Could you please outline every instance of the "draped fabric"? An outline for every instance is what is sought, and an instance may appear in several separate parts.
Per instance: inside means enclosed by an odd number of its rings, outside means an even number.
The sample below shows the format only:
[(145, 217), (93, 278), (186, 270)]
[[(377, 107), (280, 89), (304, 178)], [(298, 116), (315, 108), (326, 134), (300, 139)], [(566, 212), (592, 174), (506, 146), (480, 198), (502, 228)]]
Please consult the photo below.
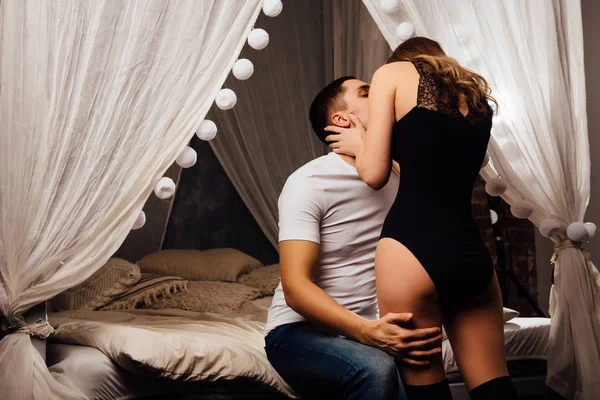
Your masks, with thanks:
[(278, 247), (278, 215), (277, 202), (279, 194), (288, 176), (300, 166), (313, 159), (327, 153), (327, 148), (317, 138), (310, 127), (308, 111), (313, 98), (325, 84), (324, 57), (325, 51), (323, 25), (320, 16), (322, 9), (321, 1), (287, 1), (281, 14), (276, 18), (259, 17), (256, 26), (270, 32), (270, 44), (258, 54), (249, 50), (243, 50), (241, 57), (250, 59), (254, 64), (254, 73), (251, 79), (241, 82), (231, 78), (225, 84), (239, 96), (236, 107), (226, 113), (216, 110), (208, 116), (218, 125), (219, 133), (210, 143), (213, 150), (237, 191), (262, 230), (274, 247)]
[(61, 385), (52, 378), (38, 352), (34, 349), (23, 325), (23, 315), (28, 309), (85, 280), (102, 265), (121, 245), (157, 181), (174, 161), (196, 130), (230, 71), (260, 10), (261, 0), (140, 0), (118, 1), (57, 0), (48, 2), (5, 0), (0, 3), (0, 125), (0, 311), (6, 325), (14, 327), (0, 342), (0, 394), (8, 399), (82, 398), (82, 394)]
[(238, 105), (228, 113), (215, 110), (208, 116), (217, 122), (220, 133), (210, 144), (240, 196), (270, 242), (277, 248), (277, 199), (288, 176), (303, 164), (328, 152), (328, 148), (319, 142), (309, 124), (308, 111), (313, 98), (331, 80), (344, 75), (353, 75), (368, 82), (375, 70), (388, 59), (390, 51), (377, 26), (360, 0), (305, 0), (285, 2), (282, 14), (274, 19), (260, 17), (256, 25), (271, 33), (269, 46), (258, 56), (251, 52), (243, 51), (241, 56), (251, 59), (255, 66), (254, 75), (247, 81), (239, 82), (231, 78), (225, 84), (238, 94)]
[[(488, 81), (499, 104), (499, 112), (494, 121), (493, 136), (488, 151), (492, 162), (481, 173), (486, 180), (500, 176), (509, 183), (509, 189), (503, 197), (509, 203), (524, 199), (536, 204), (536, 212), (529, 218), (537, 226), (545, 218), (552, 218), (567, 224), (583, 220), (590, 193), (590, 161), (587, 126), (583, 55), (583, 38), (580, 1), (576, 0), (477, 1), (432, 0), (428, 1), (402, 0), (400, 9), (391, 15), (383, 12), (377, 0), (363, 0), (391, 47), (395, 48), (401, 42), (395, 35), (396, 25), (407, 20), (414, 24), (417, 34), (438, 40), (447, 52), (464, 65), (482, 74)], [(600, 367), (600, 286), (594, 279), (597, 270), (580, 249), (557, 245), (558, 256), (555, 266), (555, 282), (547, 384), (568, 399), (593, 399), (600, 391), (600, 381), (595, 377)], [(566, 239), (563, 233), (551, 238), (557, 243)]]
[(352, 75), (364, 81), (369, 82), (375, 71), (385, 63), (391, 54), (390, 48), (378, 27), (365, 6), (360, 0), (332, 0), (332, 11), (331, 15), (332, 29), (333, 74), (335, 78), (343, 76)]

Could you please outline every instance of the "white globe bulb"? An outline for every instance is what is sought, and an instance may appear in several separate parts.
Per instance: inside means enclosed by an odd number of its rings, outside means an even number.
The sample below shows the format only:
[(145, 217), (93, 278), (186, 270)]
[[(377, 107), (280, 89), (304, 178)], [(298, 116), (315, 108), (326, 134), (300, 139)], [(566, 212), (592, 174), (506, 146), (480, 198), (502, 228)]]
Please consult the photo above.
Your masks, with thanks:
[(499, 218), (497, 212), (493, 210), (490, 209), (490, 213), (491, 221), (492, 225), (497, 223)]
[(258, 50), (262, 50), (268, 45), (269, 41), (269, 34), (264, 30), (259, 28), (257, 29), (253, 29), (250, 33), (248, 37), (248, 43), (253, 49)]
[(174, 182), (171, 178), (167, 177), (162, 177), (158, 182), (155, 187), (154, 192), (157, 197), (162, 200), (170, 198), (175, 192), (176, 186)]
[(485, 186), (485, 189), (488, 194), (492, 196), (500, 196), (506, 192), (507, 188), (507, 184), (503, 179), (499, 178), (493, 178), (489, 180), (488, 181)]
[(195, 150), (189, 146), (186, 146), (179, 156), (177, 157), (176, 162), (180, 167), (184, 168), (188, 168), (194, 165), (197, 161), (197, 154)]
[(234, 107), (237, 102), (237, 97), (234, 91), (226, 88), (227, 89), (221, 89), (217, 94), (215, 101), (218, 107), (222, 110), (228, 110)]
[(390, 14), (396, 12), (400, 7), (400, 1), (398, 0), (381, 0), (380, 5), (381, 9), (386, 13)]
[(279, 15), (282, 11), (283, 7), (282, 1), (280, 0), (264, 0), (263, 8), (262, 9), (265, 15), (269, 16), (270, 17), (275, 17)]
[(399, 39), (403, 41), (405, 41), (411, 38), (415, 35), (415, 29), (413, 24), (409, 22), (403, 22), (398, 25), (396, 29), (396, 34)]
[(559, 221), (549, 218), (542, 221), (539, 226), (539, 230), (541, 235), (547, 238), (551, 238), (554, 235), (564, 230), (564, 226)]
[(516, 201), (510, 208), (512, 215), (516, 217), (521, 219), (525, 219), (529, 218), (532, 214), (534, 210), (534, 205), (527, 201), (524, 200), (520, 201)]
[(595, 236), (597, 229), (597, 228), (596, 224), (589, 222), (588, 222), (584, 224), (587, 230), (588, 234), (588, 239), (590, 240)]
[(143, 212), (142, 210), (136, 219), (131, 229), (134, 230), (141, 229), (139, 228), (143, 227), (146, 221), (146, 216), (144, 211)]
[(217, 133), (217, 127), (215, 123), (211, 120), (203, 120), (200, 125), (196, 133), (199, 139), (206, 141), (213, 140)]
[(567, 235), (570, 240), (578, 242), (585, 240), (588, 236), (588, 230), (583, 222), (575, 222), (568, 225), (567, 230)]
[(238, 59), (235, 63), (232, 69), (233, 75), (239, 80), (246, 80), (250, 78), (253, 74), (254, 70), (254, 65), (250, 60), (246, 59)]

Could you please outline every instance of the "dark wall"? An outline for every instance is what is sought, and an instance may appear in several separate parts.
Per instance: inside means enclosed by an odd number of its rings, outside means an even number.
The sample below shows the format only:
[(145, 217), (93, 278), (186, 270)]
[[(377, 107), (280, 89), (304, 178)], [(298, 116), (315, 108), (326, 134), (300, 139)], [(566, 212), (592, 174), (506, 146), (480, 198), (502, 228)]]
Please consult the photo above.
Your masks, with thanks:
[(168, 223), (163, 249), (206, 249), (228, 247), (235, 248), (256, 258), (265, 264), (278, 263), (278, 254), (264, 235), (228, 178), (207, 142), (200, 140), (195, 136), (190, 145), (198, 152), (198, 161), (195, 166), (182, 170), (179, 186)]

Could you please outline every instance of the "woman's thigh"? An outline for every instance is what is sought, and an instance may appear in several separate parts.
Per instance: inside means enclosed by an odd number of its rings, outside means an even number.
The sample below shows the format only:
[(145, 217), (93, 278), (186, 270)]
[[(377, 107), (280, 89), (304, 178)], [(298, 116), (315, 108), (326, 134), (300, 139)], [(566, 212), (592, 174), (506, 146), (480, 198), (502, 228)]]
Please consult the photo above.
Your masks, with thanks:
[[(378, 302), (381, 316), (390, 312), (397, 313), (409, 312), (413, 314), (412, 327), (417, 328), (442, 327), (442, 314), (437, 299), (437, 292), (434, 284), (424, 268), (410, 250), (396, 240), (389, 238), (384, 238), (379, 241), (375, 260), (376, 280)], [(438, 382), (446, 378), (441, 355), (432, 359), (428, 368), (417, 368), (406, 366), (400, 367), (403, 382), (412, 385), (424, 385)]]

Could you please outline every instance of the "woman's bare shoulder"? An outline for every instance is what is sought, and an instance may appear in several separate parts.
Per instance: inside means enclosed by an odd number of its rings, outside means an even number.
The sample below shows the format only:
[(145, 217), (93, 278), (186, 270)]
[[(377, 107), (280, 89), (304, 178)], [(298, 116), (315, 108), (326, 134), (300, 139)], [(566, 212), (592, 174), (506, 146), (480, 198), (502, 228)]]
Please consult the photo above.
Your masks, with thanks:
[(381, 86), (390, 88), (390, 92), (394, 93), (395, 120), (398, 120), (416, 105), (417, 99), (418, 86), (420, 81), (420, 77), (419, 73), (412, 62), (395, 62), (384, 65), (375, 72), (372, 82), (372, 87), (379, 87)]
[(413, 63), (409, 61), (402, 61), (398, 62), (394, 62), (386, 64), (380, 67), (376, 70), (375, 74), (386, 75), (392, 75), (397, 76), (406, 74), (411, 75), (415, 73), (419, 74), (418, 73)]
[(419, 74), (412, 62), (406, 61), (402, 61), (400, 62), (395, 62), (384, 65), (377, 69), (373, 76), (373, 80), (380, 80), (389, 83), (393, 82), (400, 84), (410, 82), (419, 77)]

